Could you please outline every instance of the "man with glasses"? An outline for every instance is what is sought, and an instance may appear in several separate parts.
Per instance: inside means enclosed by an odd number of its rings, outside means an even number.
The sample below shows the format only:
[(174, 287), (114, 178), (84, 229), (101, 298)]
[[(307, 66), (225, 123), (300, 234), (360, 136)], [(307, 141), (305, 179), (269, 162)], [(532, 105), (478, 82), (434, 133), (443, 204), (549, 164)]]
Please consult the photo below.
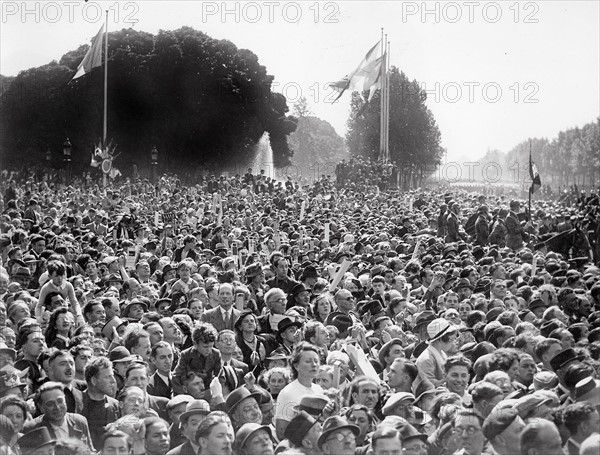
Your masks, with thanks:
[(81, 415), (67, 412), (67, 405), (64, 392), (64, 387), (61, 383), (53, 382), (47, 382), (39, 388), (34, 399), (35, 403), (42, 414), (38, 417), (25, 423), (23, 430), (24, 433), (43, 427), (47, 428), (52, 438), (57, 440), (73, 438), (83, 441), (93, 452), (92, 440), (86, 418)]
[(258, 320), (260, 327), (260, 332), (264, 334), (267, 333), (274, 334), (277, 330), (278, 323), (283, 319), (283, 315), (286, 311), (287, 297), (285, 292), (279, 288), (271, 288), (265, 295), (265, 302), (269, 311), (268, 313), (258, 318)]
[(327, 325), (332, 321), (334, 317), (341, 314), (349, 316), (355, 324), (360, 322), (359, 318), (354, 312), (356, 305), (356, 300), (352, 293), (346, 289), (342, 289), (337, 291), (334, 297), (335, 302), (337, 306), (337, 311), (331, 312), (327, 319), (326, 324)]
[(317, 445), (324, 455), (354, 455), (356, 448), (356, 439), (360, 433), (359, 427), (348, 423), (345, 419), (339, 416), (331, 416), (324, 422), (321, 435), (317, 441)]
[(456, 436), (461, 448), (455, 455), (481, 455), (484, 447), (485, 440), (482, 429), (483, 423), (482, 417), (474, 410), (464, 409), (458, 412), (454, 420), (454, 426), (453, 431)]

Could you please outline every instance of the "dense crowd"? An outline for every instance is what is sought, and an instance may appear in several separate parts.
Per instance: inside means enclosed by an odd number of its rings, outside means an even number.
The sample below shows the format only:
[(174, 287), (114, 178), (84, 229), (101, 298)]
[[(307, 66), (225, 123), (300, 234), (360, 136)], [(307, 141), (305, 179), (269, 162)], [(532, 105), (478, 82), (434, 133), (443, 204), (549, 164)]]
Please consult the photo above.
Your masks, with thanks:
[(595, 265), (598, 195), (578, 196), (578, 204), (535, 201), (530, 213), (518, 199), (438, 189), (395, 192), (355, 167), (339, 170), (338, 181), (326, 176), (308, 187), (292, 180), (281, 183), (251, 171), (232, 177), (212, 176), (195, 185), (183, 185), (174, 176), (163, 176), (156, 185), (140, 179), (104, 188), (90, 181), (69, 187), (46, 180), (4, 178), (1, 184), (0, 259), (0, 455), (102, 454), (311, 455), (513, 455), (598, 455), (600, 448), (600, 269)]

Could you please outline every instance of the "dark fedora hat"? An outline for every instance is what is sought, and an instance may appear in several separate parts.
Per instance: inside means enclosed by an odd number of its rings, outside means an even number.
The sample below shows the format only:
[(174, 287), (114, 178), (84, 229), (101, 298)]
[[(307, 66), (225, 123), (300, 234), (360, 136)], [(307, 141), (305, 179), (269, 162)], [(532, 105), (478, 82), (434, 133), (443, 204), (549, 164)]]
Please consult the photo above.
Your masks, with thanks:
[(302, 446), (302, 441), (306, 435), (317, 422), (315, 418), (307, 412), (301, 409), (290, 421), (284, 433), (284, 437), (290, 440), (295, 446)]
[(338, 416), (331, 416), (325, 420), (322, 428), (322, 432), (317, 441), (317, 445), (320, 450), (324, 442), (329, 438), (331, 434), (337, 431), (344, 429), (348, 429), (352, 431), (357, 438), (360, 433), (360, 430), (358, 426), (349, 424), (345, 418)]
[(278, 324), (278, 333), (282, 333), (289, 328), (295, 326), (299, 328), (302, 327), (302, 323), (299, 320), (290, 318), (288, 317), (284, 317)]
[(251, 392), (247, 387), (243, 386), (232, 391), (227, 397), (225, 404), (227, 412), (231, 413), (235, 408), (238, 405), (244, 400), (248, 398), (254, 398), (258, 403), (261, 397), (261, 394), (257, 392)]
[(52, 438), (47, 428), (45, 427), (40, 427), (29, 432), (20, 437), (17, 442), (18, 442), (19, 446), (23, 451), (23, 453), (30, 453), (35, 450), (44, 446), (56, 443), (56, 440)]

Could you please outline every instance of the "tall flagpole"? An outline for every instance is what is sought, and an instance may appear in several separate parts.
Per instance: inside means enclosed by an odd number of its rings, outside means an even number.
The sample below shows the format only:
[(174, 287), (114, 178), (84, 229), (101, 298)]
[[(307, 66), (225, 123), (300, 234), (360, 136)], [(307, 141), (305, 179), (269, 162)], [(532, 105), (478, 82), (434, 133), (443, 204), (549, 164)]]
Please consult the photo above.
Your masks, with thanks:
[[(104, 76), (103, 111), (103, 132), (102, 147), (103, 151), (106, 151), (107, 143), (107, 91), (108, 69), (108, 14), (108, 10), (106, 10), (105, 30), (104, 43)], [(107, 178), (106, 173), (103, 172), (103, 187), (107, 187)]]
[(387, 45), (385, 61), (384, 60), (385, 66), (386, 94), (386, 117), (385, 126), (386, 130), (385, 137), (385, 146), (386, 158), (385, 156), (386, 163), (390, 163), (389, 142), (389, 124), (390, 102), (390, 97), (389, 72), (389, 56), (390, 44), (387, 40), (387, 34), (386, 39)]
[[(385, 86), (385, 72), (384, 68), (385, 64), (385, 56), (381, 66), (381, 80), (380, 103), (380, 142), (379, 161), (383, 162), (385, 159), (384, 155), (385, 151)], [(381, 41), (382, 51), (381, 55), (384, 56), (385, 52), (384, 30), (385, 29), (381, 28)]]
[[(531, 201), (532, 197), (533, 181), (532, 182), (528, 192), (529, 197), (528, 202), (528, 211), (529, 211), (528, 215), (529, 219), (528, 221), (531, 221)], [(532, 147), (531, 142), (531, 138), (529, 141), (529, 167), (530, 171), (532, 168), (532, 164), (531, 147)]]

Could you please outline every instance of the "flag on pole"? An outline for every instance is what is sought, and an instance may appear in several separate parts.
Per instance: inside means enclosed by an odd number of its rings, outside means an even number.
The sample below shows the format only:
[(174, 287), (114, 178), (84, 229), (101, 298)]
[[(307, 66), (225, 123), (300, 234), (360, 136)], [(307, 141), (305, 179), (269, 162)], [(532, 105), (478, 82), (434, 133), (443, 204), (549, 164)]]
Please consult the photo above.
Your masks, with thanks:
[(104, 26), (103, 25), (97, 34), (92, 41), (91, 45), (83, 59), (79, 65), (75, 74), (71, 81), (84, 75), (91, 72), (92, 68), (96, 67), (101, 66), (102, 62), (102, 47)]
[(339, 81), (328, 84), (331, 88), (339, 93), (334, 102), (338, 100), (346, 90), (356, 91), (354, 90), (368, 90), (375, 84), (378, 79), (383, 61), (383, 56), (381, 55), (381, 46), (379, 40), (367, 53), (357, 68), (351, 73), (345, 76)]
[(529, 191), (531, 195), (541, 187), (541, 181), (539, 173), (536, 164), (532, 160), (531, 155), (531, 151), (530, 149), (529, 164), (529, 171), (530, 177), (532, 181)]

